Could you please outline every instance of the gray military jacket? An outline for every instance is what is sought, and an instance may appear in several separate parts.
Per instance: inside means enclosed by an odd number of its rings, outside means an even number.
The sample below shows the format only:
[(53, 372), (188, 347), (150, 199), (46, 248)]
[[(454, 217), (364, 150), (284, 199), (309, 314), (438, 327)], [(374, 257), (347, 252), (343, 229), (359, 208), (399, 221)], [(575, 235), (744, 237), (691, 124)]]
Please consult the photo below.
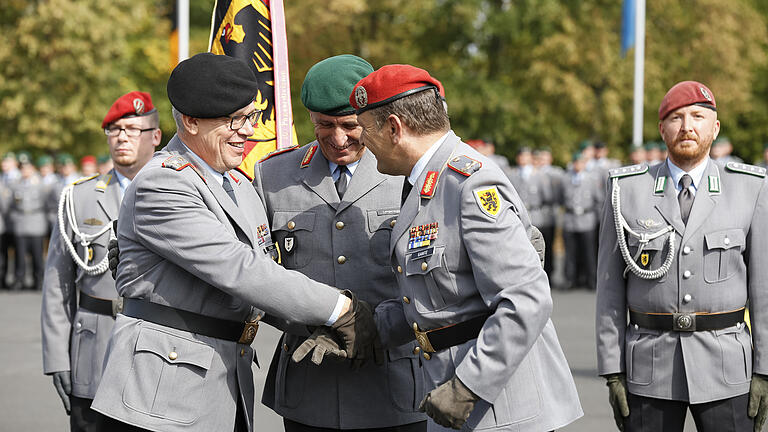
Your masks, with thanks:
[[(374, 305), (398, 295), (397, 285), (389, 264), (390, 235), (400, 210), (400, 200), (403, 178), (384, 175), (377, 171), (375, 158), (370, 151), (365, 151), (356, 168), (343, 199), (339, 200), (326, 160), (315, 141), (303, 147), (272, 156), (258, 165), (256, 184), (261, 183), (274, 239), (280, 249), (283, 266), (294, 269), (317, 281), (352, 291), (361, 299)], [(303, 424), (326, 428), (353, 429), (388, 427), (422, 421), (427, 418), (416, 410), (425, 393), (423, 375), (413, 341), (387, 351), (385, 364), (378, 366), (371, 362), (358, 371), (350, 371), (350, 362), (326, 358), (320, 366), (313, 365), (308, 358), (297, 364), (291, 360), (292, 352), (306, 337), (285, 333), (271, 364), (262, 401), (282, 416)]]
[(528, 178), (523, 178), (521, 167), (515, 167), (508, 170), (509, 179), (520, 197), (529, 215), (532, 224), (537, 227), (553, 226), (554, 221), (549, 217), (548, 210), (555, 202), (556, 195), (550, 178), (544, 172), (534, 169), (530, 174)]
[(23, 236), (43, 236), (47, 234), (48, 230), (48, 221), (46, 211), (46, 200), (50, 193), (48, 186), (43, 183), (39, 176), (36, 175), (28, 179), (19, 179), (10, 185), (11, 197), (9, 212), (9, 221), (14, 235)]
[[(117, 298), (114, 280), (108, 270), (100, 275), (88, 275), (74, 260), (63, 240), (58, 222), (54, 225), (50, 240), (43, 283), (41, 321), (44, 374), (71, 370), (72, 394), (77, 397), (92, 399), (100, 381), (106, 349), (114, 323), (114, 317), (95, 313), (77, 306), (78, 292), (97, 298), (112, 300)], [(120, 187), (113, 170), (107, 174), (80, 180), (74, 184), (72, 197), (77, 229), (84, 234), (96, 234), (117, 219), (120, 202)], [(100, 262), (106, 255), (111, 229), (94, 239), (87, 251), (73, 232), (70, 220), (65, 216), (65, 236), (69, 239), (80, 258), (86, 258), (86, 265), (93, 266)]]
[[(377, 324), (387, 345), (414, 338), (412, 326), (415, 322), (421, 330), (436, 329), (490, 313), (477, 338), (438, 352), (423, 360), (428, 390), (432, 390), (456, 374), (480, 399), (463, 430), (549, 431), (564, 426), (582, 415), (575, 385), (550, 318), (552, 303), (547, 277), (526, 232), (530, 222), (518, 195), (501, 170), (450, 132), (426, 166), (404, 204), (392, 233), (391, 264), (396, 273), (401, 295), (377, 307)], [(436, 234), (427, 244), (421, 243), (420, 227), (425, 235)], [(429, 431), (442, 429), (430, 421)], [(436, 223), (437, 233), (429, 230)]]
[[(619, 180), (621, 213), (631, 229), (640, 234), (654, 233), (667, 226), (674, 227), (674, 258), (668, 273), (658, 279), (644, 280), (631, 273), (623, 277), (626, 265), (618, 248), (611, 195), (607, 197), (602, 220), (598, 266), (596, 324), (598, 371), (601, 375), (623, 372), (627, 374), (628, 389), (631, 393), (651, 397), (702, 403), (748, 393), (752, 373), (768, 374), (763, 345), (768, 323), (760, 318), (766, 307), (768, 272), (768, 200), (764, 169), (733, 163), (724, 168), (710, 160), (698, 188), (687, 225), (682, 223), (676, 190), (666, 162), (649, 168), (644, 165), (612, 170), (610, 174)], [(678, 332), (653, 330), (628, 325), (627, 309), (649, 313), (709, 312), (715, 313), (733, 311), (743, 307), (749, 302), (752, 315), (752, 338), (748, 327), (740, 325), (715, 331)], [(636, 258), (640, 266), (645, 259), (647, 269), (658, 269), (667, 256), (669, 245), (668, 234), (651, 241), (645, 248), (647, 256)], [(639, 243), (635, 237), (628, 239), (629, 252), (635, 256)]]
[(598, 229), (599, 215), (602, 207), (604, 186), (596, 174), (584, 170), (579, 181), (574, 180), (576, 173), (570, 169), (564, 176), (560, 185), (559, 197), (564, 208), (563, 221), (563, 230), (571, 232), (584, 232)]
[[(270, 314), (311, 325), (324, 325), (337, 304), (339, 294), (336, 289), (311, 280), (302, 274), (285, 270), (272, 260), (268, 253), (271, 241), (266, 214), (257, 193), (245, 176), (235, 170), (229, 173), (238, 205), (233, 202), (216, 179), (197, 164), (176, 135), (164, 150), (157, 153), (135, 178), (127, 189), (121, 206), (118, 227), (120, 250), (117, 291), (126, 298), (139, 298), (208, 316), (233, 321), (244, 321), (253, 313), (251, 304)], [(238, 397), (243, 401), (249, 430), (253, 428), (254, 387), (251, 366), (254, 354), (250, 346), (180, 330), (118, 314), (108, 349), (105, 370), (91, 408), (109, 416), (146, 429), (168, 431), (233, 431)]]

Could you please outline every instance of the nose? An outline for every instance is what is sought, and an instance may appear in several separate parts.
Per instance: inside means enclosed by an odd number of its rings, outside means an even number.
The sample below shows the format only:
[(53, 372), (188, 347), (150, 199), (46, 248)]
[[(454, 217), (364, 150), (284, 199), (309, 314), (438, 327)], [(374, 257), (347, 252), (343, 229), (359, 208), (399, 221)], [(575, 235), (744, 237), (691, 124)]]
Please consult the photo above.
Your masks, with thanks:
[(339, 127), (334, 128), (334, 129), (332, 137), (336, 144), (340, 146), (346, 143), (347, 139), (348, 139), (347, 134), (347, 133), (344, 128), (340, 127)]
[(245, 121), (244, 125), (237, 131), (239, 134), (243, 134), (249, 137), (253, 135), (255, 130), (253, 125), (252, 125), (250, 121)]

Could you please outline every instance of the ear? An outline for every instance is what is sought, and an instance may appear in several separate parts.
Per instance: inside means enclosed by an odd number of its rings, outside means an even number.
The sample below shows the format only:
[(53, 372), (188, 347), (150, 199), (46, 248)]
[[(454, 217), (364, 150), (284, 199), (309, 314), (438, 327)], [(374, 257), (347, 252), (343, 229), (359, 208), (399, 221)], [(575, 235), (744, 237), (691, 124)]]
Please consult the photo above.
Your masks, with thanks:
[(404, 134), (404, 126), (401, 120), (398, 116), (394, 114), (390, 114), (387, 119), (387, 125), (390, 129), (389, 133), (393, 144), (397, 145), (402, 139)]
[(716, 120), (714, 126), (713, 141), (718, 137), (720, 129), (720, 124), (719, 120)]
[(199, 119), (182, 114), (182, 122), (187, 133), (191, 135), (197, 135), (199, 132)]
[(152, 134), (152, 145), (155, 147), (159, 146), (160, 142), (161, 144), (162, 133), (161, 129), (157, 128)]

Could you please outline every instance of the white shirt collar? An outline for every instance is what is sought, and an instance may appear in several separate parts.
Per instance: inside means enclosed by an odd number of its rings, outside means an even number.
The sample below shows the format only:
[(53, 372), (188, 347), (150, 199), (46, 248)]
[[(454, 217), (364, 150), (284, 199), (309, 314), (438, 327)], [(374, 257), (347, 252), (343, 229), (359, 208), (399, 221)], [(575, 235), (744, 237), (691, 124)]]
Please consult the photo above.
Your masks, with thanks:
[(434, 154), (439, 148), (441, 144), (445, 141), (450, 131), (449, 131), (436, 141), (419, 159), (412, 169), (410, 174), (407, 179), (412, 186), (416, 184), (416, 182), (428, 163), (431, 158)]
[(116, 169), (114, 171), (119, 187), (120, 187), (121, 197), (122, 198), (125, 192), (125, 191), (130, 184), (132, 180), (128, 178), (123, 175)]
[(675, 188), (678, 192), (682, 189), (679, 183), (684, 174), (688, 174), (692, 179), (693, 193), (698, 190), (700, 183), (709, 161), (709, 157), (706, 157), (701, 163), (688, 172), (686, 172), (672, 163), (670, 159), (667, 159), (668, 168), (674, 184)]
[[(346, 165), (347, 170), (346, 175), (348, 176), (347, 181), (351, 180), (351, 176), (355, 174), (354, 173), (360, 161), (358, 160), (354, 162)], [(332, 162), (328, 161), (329, 169), (334, 182), (338, 181), (338, 173), (336, 170), (338, 165)]]
[(182, 144), (188, 152), (188, 153), (192, 158), (198, 164), (202, 167), (209, 173), (211, 177), (217, 181), (219, 185), (223, 185), (223, 177), (224, 173), (221, 173), (215, 170), (203, 160), (196, 154), (192, 151), (182, 142)]

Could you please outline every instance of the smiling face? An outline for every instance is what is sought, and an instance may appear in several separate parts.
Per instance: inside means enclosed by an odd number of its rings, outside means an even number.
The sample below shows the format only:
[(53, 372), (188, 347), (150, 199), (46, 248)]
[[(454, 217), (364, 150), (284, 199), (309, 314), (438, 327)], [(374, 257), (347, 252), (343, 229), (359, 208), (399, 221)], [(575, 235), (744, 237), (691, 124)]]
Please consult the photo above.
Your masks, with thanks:
[(720, 124), (715, 111), (707, 108), (695, 105), (689, 105), (673, 111), (664, 118), (659, 124), (660, 133), (667, 146), (670, 160), (678, 166), (699, 164), (708, 154), (712, 143), (719, 133)]
[(249, 121), (245, 121), (243, 126), (237, 130), (232, 130), (230, 126), (231, 122), (229, 117), (247, 115), (256, 110), (250, 102), (248, 105), (234, 112), (228, 117), (205, 119), (190, 119), (195, 125), (195, 130), (190, 130), (195, 136), (194, 142), (185, 143), (212, 168), (221, 173), (237, 167), (242, 163), (245, 141), (254, 133), (254, 129)]
[(346, 165), (356, 162), (362, 157), (365, 147), (361, 144), (360, 139), (362, 128), (358, 123), (357, 116), (354, 114), (343, 116), (333, 116), (311, 111), (310, 117), (314, 125), (314, 132), (323, 154), (327, 160), (338, 165)]

